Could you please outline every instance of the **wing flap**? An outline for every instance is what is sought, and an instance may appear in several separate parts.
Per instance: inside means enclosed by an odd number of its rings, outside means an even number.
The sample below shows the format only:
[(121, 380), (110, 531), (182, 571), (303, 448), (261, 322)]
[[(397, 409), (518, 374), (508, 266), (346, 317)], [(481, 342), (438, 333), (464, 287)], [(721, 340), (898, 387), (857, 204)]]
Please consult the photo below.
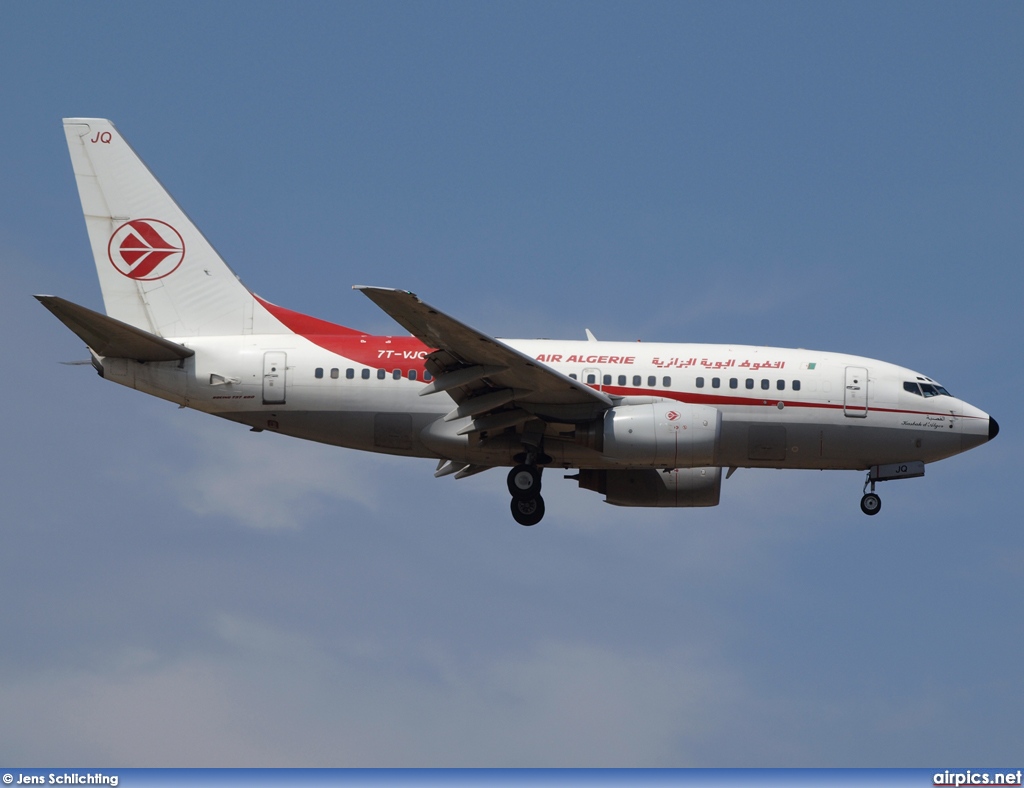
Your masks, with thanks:
[(427, 385), (420, 392), (420, 397), (475, 383), (484, 378), (506, 370), (506, 367), (498, 366), (470, 366), (443, 374)]
[(124, 358), (139, 361), (179, 361), (194, 355), (195, 351), (103, 314), (58, 297), (45, 295), (36, 295), (36, 299), (100, 356), (116, 358)]

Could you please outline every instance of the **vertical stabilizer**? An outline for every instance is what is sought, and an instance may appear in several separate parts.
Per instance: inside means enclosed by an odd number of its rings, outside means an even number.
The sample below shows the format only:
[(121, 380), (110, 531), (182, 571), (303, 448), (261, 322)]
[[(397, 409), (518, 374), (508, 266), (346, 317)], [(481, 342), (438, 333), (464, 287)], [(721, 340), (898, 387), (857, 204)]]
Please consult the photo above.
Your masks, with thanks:
[(162, 337), (179, 337), (288, 332), (261, 307), (139, 158), (109, 120), (86, 118), (64, 119), (64, 126), (107, 315)]

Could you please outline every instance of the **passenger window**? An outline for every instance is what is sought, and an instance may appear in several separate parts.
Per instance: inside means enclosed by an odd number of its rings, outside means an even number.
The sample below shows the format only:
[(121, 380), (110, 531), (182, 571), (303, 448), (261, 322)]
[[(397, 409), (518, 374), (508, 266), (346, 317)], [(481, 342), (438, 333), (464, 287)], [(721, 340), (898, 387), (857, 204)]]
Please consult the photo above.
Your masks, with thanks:
[(612, 381), (612, 376), (609, 374), (607, 374), (603, 376), (603, 385), (611, 385)]
[(704, 386), (704, 382), (705, 382), (703, 377), (697, 377), (696, 380), (696, 387), (699, 388), (703, 388)]
[(754, 388), (754, 380), (749, 378), (745, 380), (745, 388), (749, 390)]
[(423, 376), (423, 381), (427, 382), (431, 381), (433, 377), (429, 370), (425, 370)]
[(671, 387), (672, 381), (670, 376), (666, 376), (664, 377), (663, 378), (663, 386), (667, 388)]
[(338, 379), (340, 374), (338, 368), (332, 368), (331, 371), (330, 375), (332, 379)]
[(737, 389), (738, 387), (738, 379), (734, 378), (731, 378), (729, 382), (729, 388), (732, 389)]
[(576, 374), (575, 373), (571, 373), (570, 372), (569, 377), (574, 380), (578, 380), (578, 378)]
[(781, 391), (785, 389), (785, 381), (781, 379), (777, 381), (777, 388), (780, 392)]
[(410, 369), (408, 372), (408, 379), (413, 381), (417, 380), (418, 375), (416, 369)]
[(641, 375), (634, 375), (632, 383), (635, 388), (641, 386), (642, 380)]
[(801, 383), (799, 380), (796, 380), (792, 381), (792, 387), (794, 391), (800, 391), (801, 389)]
[(380, 381), (381, 380), (385, 379), (386, 375), (386, 371), (383, 369), (378, 369), (377, 372), (377, 377)]
[(762, 379), (761, 382), (761, 389), (764, 390), (768, 390), (770, 387), (770, 381), (767, 379)]
[(323, 368), (316, 368), (315, 371), (315, 378), (319, 379), (323, 379), (324, 372)]
[(402, 377), (402, 373), (400, 369), (394, 369), (393, 372), (393, 376), (392, 374), (394, 380), (400, 380)]
[(370, 371), (368, 368), (364, 368), (361, 372), (361, 375), (362, 379), (367, 380), (370, 378)]
[(591, 385), (596, 383), (596, 376), (593, 374), (588, 374), (587, 376), (587, 380), (586, 382)]
[(625, 375), (619, 375), (618, 378), (618, 385), (622, 386), (626, 386), (626, 381), (627, 379)]
[(346, 379), (353, 379), (355, 370), (352, 368), (347, 368), (346, 371)]
[(656, 386), (657, 381), (656, 380), (656, 376), (649, 376), (648, 379), (647, 384), (650, 388)]
[(720, 388), (721, 383), (721, 379), (717, 377), (713, 378), (712, 379), (711, 384), (713, 389), (714, 388), (716, 389)]

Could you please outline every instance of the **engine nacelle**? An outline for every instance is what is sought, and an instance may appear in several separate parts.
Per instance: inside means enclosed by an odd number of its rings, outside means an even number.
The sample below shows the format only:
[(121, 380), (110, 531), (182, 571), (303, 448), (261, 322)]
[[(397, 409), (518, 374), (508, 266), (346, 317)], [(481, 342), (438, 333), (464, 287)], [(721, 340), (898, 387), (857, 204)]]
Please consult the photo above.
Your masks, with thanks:
[(707, 507), (719, 505), (721, 482), (721, 469), (717, 467), (700, 467), (665, 470), (645, 469), (611, 470), (580, 470), (578, 479), (580, 488), (593, 490), (605, 495), (605, 502), (618, 506), (641, 507)]
[(652, 403), (620, 405), (606, 412), (602, 423), (595, 425), (598, 439), (591, 447), (600, 451), (608, 458), (624, 465), (661, 468), (684, 468), (714, 465), (721, 431), (721, 413), (715, 408), (660, 399)]

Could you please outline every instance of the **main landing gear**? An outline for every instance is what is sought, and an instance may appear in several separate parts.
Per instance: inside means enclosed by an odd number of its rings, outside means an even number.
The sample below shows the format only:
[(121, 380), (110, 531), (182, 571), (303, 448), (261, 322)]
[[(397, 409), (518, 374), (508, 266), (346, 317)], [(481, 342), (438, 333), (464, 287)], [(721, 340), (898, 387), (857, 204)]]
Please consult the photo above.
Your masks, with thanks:
[(508, 475), (507, 485), (512, 498), (510, 506), (513, 518), (520, 524), (524, 526), (532, 526), (540, 522), (544, 515), (545, 511), (544, 501), (540, 495), (542, 469), (536, 465), (530, 464), (521, 464), (514, 467)]

